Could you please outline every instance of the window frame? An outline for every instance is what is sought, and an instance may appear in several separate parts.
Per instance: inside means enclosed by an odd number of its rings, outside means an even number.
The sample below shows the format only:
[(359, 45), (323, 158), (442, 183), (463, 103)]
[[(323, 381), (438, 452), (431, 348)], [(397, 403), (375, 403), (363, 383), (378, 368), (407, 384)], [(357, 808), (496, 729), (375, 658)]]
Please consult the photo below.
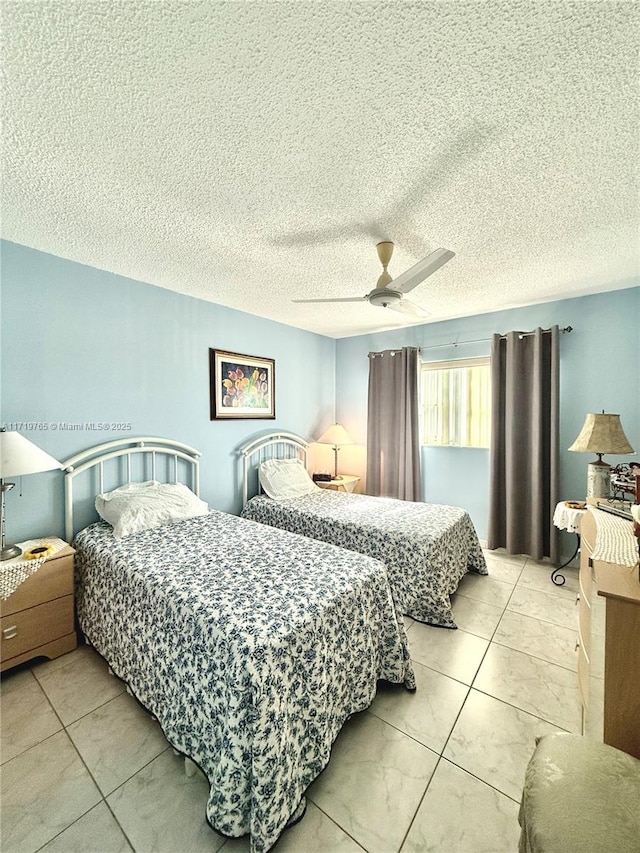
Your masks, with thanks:
[[(420, 442), (422, 447), (437, 448), (490, 449), (491, 407), (491, 357), (487, 355), (469, 358), (451, 359), (436, 361), (421, 361), (420, 368)], [(427, 442), (427, 421), (429, 417), (427, 399), (426, 379), (425, 374), (432, 372), (441, 372), (474, 367), (488, 368), (487, 386), (484, 390), (484, 397), (480, 402), (480, 412), (478, 416), (481, 420), (480, 429), (486, 440), (486, 444), (478, 444), (462, 443), (458, 440), (437, 443)], [(466, 415), (465, 419), (468, 425), (471, 417), (468, 413), (468, 399), (461, 413), (458, 407), (457, 420)], [(454, 424), (454, 434), (459, 438), (461, 430), (461, 424)], [(447, 427), (453, 423), (450, 413)], [(451, 393), (449, 393), (449, 403), (451, 403)], [(471, 389), (467, 389), (467, 396)]]

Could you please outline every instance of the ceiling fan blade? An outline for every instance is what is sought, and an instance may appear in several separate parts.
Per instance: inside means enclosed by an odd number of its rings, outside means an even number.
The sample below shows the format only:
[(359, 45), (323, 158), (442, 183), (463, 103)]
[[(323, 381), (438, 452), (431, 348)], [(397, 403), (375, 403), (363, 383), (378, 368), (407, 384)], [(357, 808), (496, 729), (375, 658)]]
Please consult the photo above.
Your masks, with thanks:
[(293, 299), (292, 302), (297, 303), (325, 303), (348, 302), (352, 302), (352, 303), (365, 301), (367, 297), (336, 298), (305, 299)]
[(407, 300), (402, 299), (387, 306), (392, 310), (417, 318), (425, 318), (432, 315), (419, 306)]
[(447, 249), (439, 248), (417, 263), (406, 271), (395, 278), (388, 287), (396, 291), (403, 293), (408, 293), (425, 279), (432, 274), (448, 261), (454, 257), (455, 253)]

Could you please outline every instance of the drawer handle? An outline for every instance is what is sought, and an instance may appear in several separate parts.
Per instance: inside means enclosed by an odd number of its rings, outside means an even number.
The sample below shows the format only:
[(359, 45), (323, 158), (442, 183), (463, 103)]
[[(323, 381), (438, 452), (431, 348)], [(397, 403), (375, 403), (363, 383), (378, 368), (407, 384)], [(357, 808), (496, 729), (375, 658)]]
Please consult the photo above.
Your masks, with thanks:
[(580, 648), (580, 641), (581, 640), (577, 639), (575, 645), (574, 651), (577, 652)]
[(580, 594), (578, 594), (576, 595), (576, 599), (575, 601), (576, 605), (579, 603), (580, 599)]
[(17, 625), (14, 625), (3, 629), (2, 633), (4, 639), (8, 640), (16, 637), (17, 633)]

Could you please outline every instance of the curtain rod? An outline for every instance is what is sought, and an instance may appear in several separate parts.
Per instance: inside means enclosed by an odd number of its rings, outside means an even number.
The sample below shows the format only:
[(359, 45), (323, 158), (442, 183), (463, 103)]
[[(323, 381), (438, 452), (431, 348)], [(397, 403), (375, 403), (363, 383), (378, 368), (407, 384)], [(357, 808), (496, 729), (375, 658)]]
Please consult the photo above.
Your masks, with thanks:
[[(460, 341), (423, 347), (419, 347), (419, 351), (436, 348), (449, 347), (453, 346), (454, 347), (461, 345), (484, 342), (490, 342), (492, 338), (485, 338), (483, 339), (477, 339), (464, 341)], [(561, 333), (570, 333), (574, 328), (570, 326), (559, 329)], [(518, 335), (519, 339), (535, 334), (535, 332), (525, 332)], [(547, 333), (551, 332), (551, 329), (542, 329), (543, 333)], [(507, 335), (500, 335), (501, 339), (505, 339)]]

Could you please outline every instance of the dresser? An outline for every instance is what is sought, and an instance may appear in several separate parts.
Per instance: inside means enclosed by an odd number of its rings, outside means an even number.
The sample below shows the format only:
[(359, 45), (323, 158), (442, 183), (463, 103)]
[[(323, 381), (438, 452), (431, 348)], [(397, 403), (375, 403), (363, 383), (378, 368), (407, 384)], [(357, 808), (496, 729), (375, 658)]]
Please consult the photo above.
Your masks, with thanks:
[(77, 641), (74, 624), (74, 550), (66, 545), (46, 560), (35, 573), (17, 587), (9, 597), (0, 603), (0, 671), (4, 670), (37, 657), (55, 658), (75, 648)]
[[(638, 579), (637, 553), (638, 541), (632, 534), (632, 523), (590, 507), (582, 520), (581, 532), (580, 587), (578, 598), (578, 678), (583, 710), (583, 734), (611, 745), (640, 758), (640, 583)], [(602, 557), (617, 556), (620, 562), (610, 562)], [(634, 558), (637, 565), (630, 565)]]

